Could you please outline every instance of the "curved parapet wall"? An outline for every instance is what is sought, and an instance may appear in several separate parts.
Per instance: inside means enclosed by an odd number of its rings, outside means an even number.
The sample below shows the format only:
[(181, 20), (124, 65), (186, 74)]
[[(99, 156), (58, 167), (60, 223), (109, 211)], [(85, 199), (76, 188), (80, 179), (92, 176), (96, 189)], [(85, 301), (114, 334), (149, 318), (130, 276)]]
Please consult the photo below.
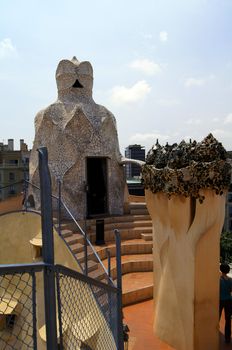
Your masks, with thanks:
[(157, 143), (149, 152), (142, 170), (143, 181), (146, 189), (146, 200), (153, 224), (154, 248), (153, 248), (155, 283), (154, 293), (155, 305), (155, 316), (154, 329), (158, 337), (178, 350), (218, 350), (218, 335), (217, 326), (218, 322), (219, 246), (220, 235), (224, 219), (226, 191), (230, 183), (230, 166), (226, 159), (226, 152), (220, 143), (210, 134), (201, 143), (193, 142), (162, 146)]
[[(116, 349), (116, 345), (111, 330), (93, 293), (94, 286), (82, 281), (77, 278), (67, 276), (63, 273), (60, 279), (60, 295), (62, 299), (62, 316), (64, 324), (64, 338), (70, 337), (71, 341), (75, 339), (74, 345), (81, 339), (93, 349), (100, 350)], [(0, 265), (7, 264), (19, 264), (35, 262), (33, 249), (34, 245), (41, 246), (41, 217), (39, 213), (33, 212), (13, 212), (0, 215)], [(17, 316), (14, 327), (17, 331), (18, 338), (21, 339), (21, 329), (23, 329), (23, 324), (27, 325), (32, 324), (32, 313), (27, 310), (32, 310), (31, 301), (31, 290), (29, 287), (26, 294), (29, 296), (25, 302), (25, 281), (20, 282), (17, 273), (10, 278), (4, 278), (0, 275), (0, 304), (6, 300), (12, 310), (15, 309)], [(44, 303), (44, 296), (43, 273), (39, 271), (36, 275), (36, 302), (37, 308), (36, 313), (38, 330), (37, 334), (38, 348), (40, 350), (46, 349)], [(80, 269), (75, 259), (61, 238), (54, 229), (54, 247), (55, 263), (62, 265), (70, 269), (80, 272)], [(0, 329), (0, 349), (4, 348), (12, 338), (5, 329)], [(13, 339), (15, 348), (19, 349), (21, 342)], [(105, 294), (100, 294), (107, 300), (107, 291), (102, 290)], [(70, 322), (76, 318), (76, 323)], [(5, 313), (7, 308), (3, 307)]]

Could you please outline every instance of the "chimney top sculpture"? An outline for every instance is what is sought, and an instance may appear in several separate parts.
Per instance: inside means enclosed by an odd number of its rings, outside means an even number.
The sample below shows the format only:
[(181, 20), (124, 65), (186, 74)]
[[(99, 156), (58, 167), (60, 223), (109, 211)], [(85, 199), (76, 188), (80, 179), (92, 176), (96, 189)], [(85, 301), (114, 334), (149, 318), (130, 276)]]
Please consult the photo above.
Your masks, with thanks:
[[(123, 214), (124, 194), (125, 181), (118, 140), (116, 121), (112, 113), (103, 106), (96, 104), (92, 97), (93, 81), (93, 68), (88, 61), (81, 62), (74, 57), (70, 60), (64, 59), (59, 62), (56, 72), (56, 77), (58, 93), (58, 99), (46, 108), (38, 113), (35, 119), (35, 139), (30, 161), (30, 180), (35, 184), (39, 185), (37, 151), (38, 147), (44, 146), (48, 148), (49, 167), (51, 174), (53, 195), (58, 193), (58, 180), (62, 185), (62, 198), (77, 219), (82, 219), (96, 215), (118, 215)], [(39, 194), (33, 189), (33, 195), (37, 210), (39, 208)]]
[(192, 196), (199, 199), (202, 204), (204, 198), (200, 193), (201, 188), (214, 190), (216, 194), (222, 194), (224, 190), (228, 188), (231, 180), (230, 175), (230, 165), (226, 160), (227, 153), (222, 144), (215, 139), (211, 133), (204, 140), (198, 143), (195, 140), (188, 143), (182, 140), (179, 144), (168, 145), (162, 146), (156, 143), (147, 154), (146, 164), (143, 168), (143, 180), (145, 188), (149, 189), (154, 193), (161, 191), (167, 194), (169, 198), (175, 194), (177, 195)]

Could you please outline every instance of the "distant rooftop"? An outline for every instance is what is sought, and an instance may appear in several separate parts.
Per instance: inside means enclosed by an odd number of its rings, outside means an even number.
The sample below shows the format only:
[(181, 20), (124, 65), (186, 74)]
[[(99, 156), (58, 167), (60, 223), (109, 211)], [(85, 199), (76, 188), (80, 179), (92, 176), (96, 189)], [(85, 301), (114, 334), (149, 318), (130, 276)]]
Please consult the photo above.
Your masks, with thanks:
[[(14, 139), (8, 139), (7, 145), (6, 143), (5, 145), (3, 140), (3, 142), (0, 142), (0, 151), (15, 151), (14, 146)], [(28, 151), (28, 147), (27, 145), (24, 141), (24, 139), (20, 139), (20, 149), (18, 150), (23, 151)]]

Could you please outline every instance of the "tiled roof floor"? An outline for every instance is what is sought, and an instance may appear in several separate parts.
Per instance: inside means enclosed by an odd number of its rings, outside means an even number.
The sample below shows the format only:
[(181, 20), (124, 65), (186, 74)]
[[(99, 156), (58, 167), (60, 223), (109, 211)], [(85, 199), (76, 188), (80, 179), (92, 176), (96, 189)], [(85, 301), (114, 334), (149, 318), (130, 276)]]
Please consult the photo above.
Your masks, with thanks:
[[(129, 335), (129, 350), (173, 350), (175, 349), (162, 342), (154, 336), (152, 328), (153, 324), (153, 300), (147, 301), (125, 307), (123, 310), (124, 316), (124, 322), (128, 324), (130, 330)], [(232, 349), (232, 345), (224, 343), (223, 329), (224, 327), (224, 314), (222, 317), (220, 324), (220, 345), (219, 350), (227, 350)], [(209, 348), (204, 350), (210, 350)]]

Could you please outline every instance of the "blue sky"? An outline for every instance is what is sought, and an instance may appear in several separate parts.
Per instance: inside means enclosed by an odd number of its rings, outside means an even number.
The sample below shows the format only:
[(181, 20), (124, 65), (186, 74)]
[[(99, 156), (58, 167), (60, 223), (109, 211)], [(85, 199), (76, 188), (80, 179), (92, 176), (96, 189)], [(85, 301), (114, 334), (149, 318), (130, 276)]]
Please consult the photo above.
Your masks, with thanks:
[(200, 140), (210, 132), (230, 151), (232, 147), (232, 0), (127, 0), (122, 1), (100, 0), (96, 1), (60, 0), (0, 0), (0, 123), (0, 142), (9, 138), (17, 140), (23, 138), (32, 146), (34, 135), (34, 118), (37, 112), (56, 100), (55, 70), (59, 61), (64, 58), (71, 58), (75, 55), (80, 60), (90, 60), (94, 69), (94, 98), (96, 102), (104, 105), (113, 112), (117, 120), (119, 139), (122, 152), (128, 144), (141, 143), (148, 150), (159, 137), (160, 143), (175, 142), (190, 138)]

